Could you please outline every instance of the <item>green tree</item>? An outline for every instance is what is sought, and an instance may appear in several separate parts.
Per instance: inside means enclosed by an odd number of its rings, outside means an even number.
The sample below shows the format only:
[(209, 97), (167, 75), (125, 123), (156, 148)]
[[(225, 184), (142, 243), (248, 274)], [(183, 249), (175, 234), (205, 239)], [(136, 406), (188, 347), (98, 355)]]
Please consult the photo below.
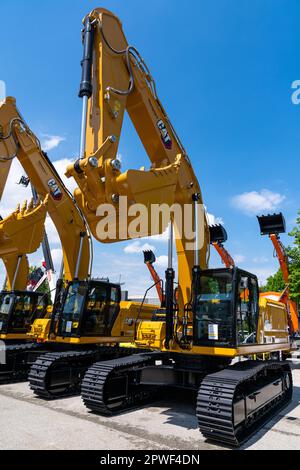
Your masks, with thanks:
[(290, 236), (294, 237), (294, 244), (292, 247), (288, 247), (287, 251), (290, 261), (290, 290), (291, 298), (299, 304), (300, 302), (300, 211), (298, 211), (299, 216), (297, 219), (297, 224), (293, 231), (290, 234)]
[(278, 270), (275, 275), (271, 276), (267, 278), (267, 282), (265, 286), (263, 286), (262, 291), (272, 291), (279, 292), (284, 290), (285, 286), (281, 270)]

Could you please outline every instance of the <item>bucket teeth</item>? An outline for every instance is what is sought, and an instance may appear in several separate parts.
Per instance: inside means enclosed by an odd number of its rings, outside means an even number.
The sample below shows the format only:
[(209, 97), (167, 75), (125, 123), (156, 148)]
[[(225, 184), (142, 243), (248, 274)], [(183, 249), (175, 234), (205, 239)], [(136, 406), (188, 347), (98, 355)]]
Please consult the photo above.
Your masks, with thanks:
[(21, 211), (20, 211), (22, 215), (25, 214), (25, 213), (27, 209), (27, 200), (25, 200), (21, 208)]
[(30, 211), (34, 208), (34, 204), (33, 197), (30, 201), (29, 206), (28, 204), (27, 209), (26, 213), (32, 212)]
[(27, 254), (35, 252), (38, 248), (44, 236), (45, 231), (44, 227), (48, 204), (48, 196), (46, 196), (44, 200), (39, 199), (38, 203), (36, 206), (32, 200), (28, 204), (26, 200), (21, 206), (19, 203), (15, 211), (4, 219), (0, 221), (0, 242), (1, 240), (0, 258), (9, 254), (17, 255), (26, 253)]
[(155, 263), (156, 259), (154, 252), (151, 250), (145, 250), (144, 252), (143, 250), (144, 258), (144, 263), (147, 264), (147, 263), (151, 264)]
[(261, 235), (265, 235), (276, 234), (285, 233), (286, 231), (286, 225), (284, 217), (282, 213), (281, 212), (277, 214), (270, 214), (266, 215), (258, 216), (257, 217), (259, 223)]

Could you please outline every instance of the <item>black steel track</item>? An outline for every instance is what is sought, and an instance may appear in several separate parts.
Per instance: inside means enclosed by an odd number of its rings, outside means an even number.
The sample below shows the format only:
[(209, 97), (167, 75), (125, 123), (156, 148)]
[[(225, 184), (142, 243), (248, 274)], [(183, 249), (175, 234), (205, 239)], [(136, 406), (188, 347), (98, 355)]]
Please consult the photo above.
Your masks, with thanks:
[[(240, 445), (262, 426), (269, 419), (275, 416), (279, 409), (284, 406), (292, 399), (292, 376), (289, 364), (285, 362), (246, 360), (225, 368), (221, 371), (208, 374), (203, 378), (203, 371), (201, 371), (201, 383), (198, 393), (196, 413), (200, 430), (205, 437), (220, 443), (235, 447)], [(154, 353), (142, 353), (134, 356), (96, 363), (88, 369), (82, 382), (81, 392), (83, 401), (86, 407), (93, 412), (108, 416), (125, 410), (134, 408), (148, 402), (156, 396), (157, 387), (143, 385), (140, 380), (143, 369), (154, 365), (158, 355)]]
[(34, 355), (39, 356), (39, 354), (43, 354), (44, 345), (42, 343), (28, 342), (21, 343), (13, 343), (6, 345), (5, 349), (6, 353), (6, 364), (0, 364), (0, 384), (5, 384), (20, 381), (26, 380), (29, 371), (32, 364), (29, 359), (30, 355)]
[[(203, 380), (198, 393), (196, 413), (200, 430), (206, 438), (232, 446), (239, 446), (276, 414), (278, 410), (287, 404), (292, 399), (292, 376), (289, 364), (284, 362), (262, 361), (253, 361), (247, 360), (236, 364), (219, 372), (207, 375)], [(234, 420), (234, 404), (243, 397), (250, 396), (250, 400), (255, 400), (261, 389), (272, 381), (278, 380), (278, 386), (282, 386), (282, 393), (275, 398), (267, 401), (254, 412), (245, 412), (245, 420), (236, 424)], [(250, 393), (255, 389), (255, 393)]]
[(138, 380), (135, 382), (134, 374), (138, 372), (148, 365), (152, 365), (157, 353), (142, 353), (133, 356), (94, 364), (86, 373), (82, 383), (81, 393), (83, 401), (86, 407), (92, 411), (104, 415), (111, 415), (118, 412), (138, 406), (149, 401), (155, 396), (153, 389), (140, 386)]
[(54, 352), (46, 354), (39, 358), (33, 365), (30, 370), (28, 377), (30, 387), (39, 398), (48, 399), (52, 399), (79, 394), (81, 389), (81, 383), (84, 375), (88, 368), (95, 362), (131, 355), (137, 350), (130, 348), (122, 348), (106, 346), (100, 346), (100, 347), (81, 350), (73, 350), (61, 352)]

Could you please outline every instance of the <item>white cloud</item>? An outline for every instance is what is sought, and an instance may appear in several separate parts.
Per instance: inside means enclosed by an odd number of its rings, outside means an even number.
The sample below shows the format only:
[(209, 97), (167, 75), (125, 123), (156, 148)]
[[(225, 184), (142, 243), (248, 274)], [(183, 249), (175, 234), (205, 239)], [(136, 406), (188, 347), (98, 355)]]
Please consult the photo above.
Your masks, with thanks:
[(146, 238), (147, 240), (152, 241), (158, 242), (162, 242), (164, 243), (168, 241), (169, 237), (169, 227), (167, 227), (165, 231), (162, 234), (156, 235), (151, 236)]
[(259, 285), (265, 285), (268, 277), (269, 277), (275, 274), (277, 270), (277, 269), (273, 267), (268, 268), (260, 267), (258, 269), (257, 265), (256, 267), (247, 269), (247, 271), (254, 274), (258, 277)]
[(45, 152), (50, 151), (57, 147), (58, 147), (61, 142), (65, 141), (65, 138), (60, 136), (44, 134), (42, 136), (42, 143), (41, 141), (42, 148)]
[(236, 264), (238, 264), (243, 263), (246, 259), (246, 257), (244, 255), (240, 254), (237, 254), (233, 255), (233, 258)]
[(155, 266), (158, 267), (163, 268), (167, 268), (168, 266), (168, 256), (164, 255), (163, 255), (156, 257), (156, 262)]
[(58, 233), (54, 224), (52, 220), (48, 215), (46, 218), (45, 227), (45, 229), (47, 234), (48, 240), (50, 244), (60, 244), (60, 239), (58, 235)]
[(242, 194), (234, 196), (231, 201), (233, 206), (237, 209), (243, 212), (248, 215), (256, 215), (264, 211), (275, 211), (285, 199), (286, 197), (280, 193), (276, 193), (266, 189), (259, 190), (261, 191), (256, 191), (246, 192)]
[(5, 187), (0, 206), (0, 213), (3, 218), (7, 216), (16, 209), (17, 205), (20, 203), (22, 204), (25, 200), (29, 200), (32, 198), (31, 187), (29, 186), (26, 188), (18, 184), (21, 178), (25, 173), (19, 161), (15, 158), (12, 163), (10, 171)]
[(145, 250), (150, 250), (155, 251), (155, 247), (154, 246), (147, 243), (141, 244), (141, 242), (139, 241), (135, 241), (128, 245), (124, 248), (124, 252), (127, 254), (138, 254)]
[(215, 225), (219, 224), (224, 225), (224, 222), (222, 218), (221, 217), (217, 217), (214, 215), (207, 212), (206, 214), (208, 223), (210, 225)]
[(53, 248), (55, 249), (51, 249), (51, 254), (53, 263), (56, 271), (59, 272), (62, 260), (62, 249), (60, 248)]

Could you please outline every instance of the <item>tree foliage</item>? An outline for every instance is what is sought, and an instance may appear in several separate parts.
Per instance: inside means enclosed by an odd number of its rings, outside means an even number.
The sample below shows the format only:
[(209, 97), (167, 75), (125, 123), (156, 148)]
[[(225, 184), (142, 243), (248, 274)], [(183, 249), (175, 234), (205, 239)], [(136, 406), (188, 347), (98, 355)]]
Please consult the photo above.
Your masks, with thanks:
[(290, 290), (291, 298), (298, 303), (300, 303), (300, 211), (298, 212), (299, 216), (297, 219), (297, 225), (294, 230), (290, 234), (290, 236), (294, 237), (294, 245), (288, 248), (287, 253), (289, 257), (290, 261)]
[(285, 286), (281, 270), (279, 269), (276, 273), (276, 274), (267, 278), (267, 282), (265, 286), (263, 286), (262, 291), (269, 291), (280, 292), (284, 290)]

